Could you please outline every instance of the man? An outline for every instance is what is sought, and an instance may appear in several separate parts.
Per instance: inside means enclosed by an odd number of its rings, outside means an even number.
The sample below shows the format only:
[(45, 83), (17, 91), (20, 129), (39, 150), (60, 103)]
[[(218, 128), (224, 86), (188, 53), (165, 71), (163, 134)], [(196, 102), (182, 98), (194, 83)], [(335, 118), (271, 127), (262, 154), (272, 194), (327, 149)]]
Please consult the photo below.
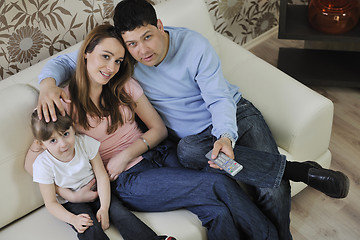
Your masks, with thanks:
[[(288, 180), (301, 181), (332, 197), (341, 198), (346, 197), (349, 187), (348, 179), (344, 174), (325, 169), (313, 162), (300, 163), (286, 161), (285, 157), (278, 153), (277, 146), (260, 112), (248, 101), (242, 97), (237, 87), (230, 84), (223, 76), (219, 59), (209, 42), (198, 33), (185, 28), (164, 27), (161, 20), (157, 19), (154, 8), (144, 0), (123, 0), (116, 6), (114, 18), (115, 28), (122, 37), (130, 53), (137, 62), (135, 66), (134, 78), (139, 81), (146, 95), (163, 118), (172, 139), (178, 142), (178, 157), (183, 166), (195, 169), (220, 172), (220, 170), (210, 169), (205, 154), (211, 150), (214, 159), (220, 151), (242, 164), (245, 168), (233, 179), (253, 186), (255, 190), (252, 196), (261, 210), (275, 225), (281, 239), (291, 239), (289, 214), (290, 210), (290, 188)], [(49, 119), (48, 108), (52, 109), (53, 101), (57, 104), (58, 96), (68, 99), (62, 92), (54, 87), (54, 78), (59, 83), (70, 75), (76, 66), (76, 53), (72, 53), (48, 64), (40, 76), (40, 80), (51, 77), (41, 82), (41, 89), (39, 103), (44, 109), (44, 117)], [(61, 71), (57, 70), (58, 65), (62, 66)], [(211, 167), (216, 168), (214, 164), (209, 162)]]

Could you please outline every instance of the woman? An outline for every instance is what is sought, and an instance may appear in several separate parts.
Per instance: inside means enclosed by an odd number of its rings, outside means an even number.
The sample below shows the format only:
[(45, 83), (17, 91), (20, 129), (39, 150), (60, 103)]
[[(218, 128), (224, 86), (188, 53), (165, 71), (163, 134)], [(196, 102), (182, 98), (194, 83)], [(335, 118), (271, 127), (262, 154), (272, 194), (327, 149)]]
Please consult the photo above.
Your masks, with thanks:
[[(66, 89), (71, 91), (72, 98), (72, 102), (64, 107), (69, 107), (69, 114), (76, 123), (75, 127), (80, 132), (87, 131), (83, 129), (89, 129), (89, 124), (97, 125), (100, 121), (98, 119), (105, 118), (110, 114), (112, 121), (112, 125), (108, 128), (109, 132), (113, 132), (119, 123), (123, 119), (121, 111), (110, 111), (112, 107), (121, 105), (119, 100), (131, 103), (131, 110), (135, 104), (127, 94), (123, 90), (117, 91), (117, 89), (122, 89), (131, 74), (131, 65), (128, 58), (125, 59), (125, 51), (120, 41), (114, 32), (112, 26), (106, 25), (102, 25), (93, 29), (86, 38), (81, 47), (82, 51), (85, 52), (84, 57), (79, 59), (82, 71), (78, 71)], [(159, 236), (128, 210), (117, 201), (117, 204), (112, 207), (109, 213), (110, 218), (125, 239), (173, 239), (175, 238), (164, 236)], [(91, 214), (90, 225), (84, 224), (80, 232), (77, 227), (79, 239), (108, 239), (101, 230), (97, 217)], [(74, 194), (68, 189), (58, 188), (61, 196), (68, 200), (76, 202), (89, 202), (92, 198), (97, 197), (97, 194), (90, 195), (90, 198), (79, 198), (82, 194), (90, 191), (80, 190)], [(34, 156), (39, 154), (40, 141), (35, 140), (26, 159), (26, 167), (32, 175), (32, 162), (28, 162)], [(71, 206), (71, 211), (83, 213), (86, 209), (79, 204), (75, 204)], [(104, 145), (110, 140), (109, 136), (106, 141), (102, 141), (100, 148), (104, 154)], [(162, 131), (156, 131), (161, 136), (166, 136), (166, 129)], [(162, 128), (161, 124), (158, 126), (154, 124), (154, 129)], [(127, 166), (126, 161), (122, 161), (122, 166)], [(107, 125), (102, 125), (106, 131)], [(133, 115), (129, 114), (124, 119)], [(101, 128), (99, 124), (96, 129)], [(77, 91), (82, 91), (78, 95)], [(129, 109), (127, 112), (132, 113)], [(89, 115), (89, 122), (87, 118)]]
[[(121, 40), (114, 37), (103, 36), (98, 38), (88, 37), (80, 50), (76, 72), (76, 78), (71, 80), (69, 86), (65, 89), (71, 100), (65, 107), (70, 116), (74, 119), (76, 130), (97, 139), (101, 143), (99, 151), (112, 182), (112, 190), (127, 206), (136, 211), (167, 211), (184, 208), (194, 212), (208, 229), (208, 239), (239, 239), (243, 237), (250, 239), (278, 239), (276, 230), (272, 224), (250, 200), (246, 194), (240, 189), (236, 182), (223, 175), (165, 166), (174, 163), (176, 153), (162, 146), (155, 147), (167, 136), (167, 131), (163, 122), (146, 97), (137, 83), (131, 78), (132, 68), (128, 55)], [(135, 114), (140, 118), (147, 128), (143, 134), (135, 121)], [(26, 165), (31, 167), (33, 160), (29, 154), (26, 160)], [(109, 25), (107, 31), (114, 32), (114, 28)], [(66, 194), (70, 192), (65, 190)]]

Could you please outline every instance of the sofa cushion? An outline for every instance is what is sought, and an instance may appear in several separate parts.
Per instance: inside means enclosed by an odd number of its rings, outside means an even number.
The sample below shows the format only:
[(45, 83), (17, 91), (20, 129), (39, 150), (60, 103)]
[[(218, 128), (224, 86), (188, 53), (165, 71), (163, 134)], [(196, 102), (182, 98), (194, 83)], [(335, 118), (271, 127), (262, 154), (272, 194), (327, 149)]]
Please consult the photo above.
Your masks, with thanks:
[[(48, 212), (45, 207), (41, 207), (41, 208), (20, 219), (14, 223), (1, 230), (0, 235), (0, 239), (9, 240), (29, 239), (29, 235), (32, 239), (41, 240), (62, 240), (77, 239), (75, 231), (67, 224), (56, 218)], [(135, 212), (136, 215), (159, 235), (171, 235), (182, 240), (206, 240), (206, 229), (200, 225), (201, 223), (197, 216), (186, 210), (177, 210), (175, 211), (160, 213), (143, 213)], [(112, 240), (121, 240), (123, 239), (115, 227), (111, 226), (106, 232), (106, 235)]]

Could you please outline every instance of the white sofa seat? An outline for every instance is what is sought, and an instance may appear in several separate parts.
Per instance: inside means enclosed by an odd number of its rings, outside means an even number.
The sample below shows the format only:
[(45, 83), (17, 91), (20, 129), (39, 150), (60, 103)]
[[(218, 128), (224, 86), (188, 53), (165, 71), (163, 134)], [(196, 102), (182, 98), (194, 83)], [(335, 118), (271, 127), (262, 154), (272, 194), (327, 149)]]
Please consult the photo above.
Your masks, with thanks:
[[(169, 0), (160, 4), (155, 5), (159, 17), (165, 25), (182, 26), (198, 31), (209, 39), (221, 58), (223, 71), (227, 79), (234, 84), (238, 85), (245, 98), (253, 102), (262, 112), (273, 134), (281, 152), (291, 159), (302, 161), (309, 160), (315, 161), (326, 167), (330, 165), (331, 155), (328, 149), (331, 131), (333, 115), (333, 105), (331, 101), (313, 91), (233, 42), (214, 31), (207, 8), (202, 0)], [(0, 200), (1, 213), (0, 220), (0, 239), (8, 240), (27, 239), (45, 240), (76, 239), (76, 234), (68, 225), (58, 220), (47, 212), (44, 206), (37, 184), (33, 183), (31, 178), (25, 171), (23, 167), (25, 154), (32, 140), (29, 120), (30, 114), (36, 106), (38, 94), (37, 77), (48, 58), (0, 82), (0, 103), (3, 107), (0, 120), (0, 188), (2, 192)], [(134, 213), (159, 234), (166, 234), (175, 236), (178, 240), (195, 240), (206, 239), (206, 230), (196, 216), (187, 210), (179, 210), (163, 213)], [(111, 240), (123, 239), (119, 233), (112, 227), (106, 231)], [(298, 183), (292, 183), (292, 196), (303, 189), (305, 185)], [(61, 52), (69, 52), (78, 48), (81, 42)]]

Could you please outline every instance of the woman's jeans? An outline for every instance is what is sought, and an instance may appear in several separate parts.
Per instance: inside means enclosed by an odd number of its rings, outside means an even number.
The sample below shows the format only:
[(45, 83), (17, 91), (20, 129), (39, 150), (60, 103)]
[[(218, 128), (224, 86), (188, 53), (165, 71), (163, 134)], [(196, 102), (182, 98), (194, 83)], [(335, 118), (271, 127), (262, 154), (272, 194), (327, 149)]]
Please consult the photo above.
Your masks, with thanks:
[(275, 227), (269, 220), (240, 188), (236, 182), (221, 174), (193, 170), (180, 167), (165, 167), (172, 164), (177, 161), (176, 151), (164, 148), (160, 147), (143, 155), (144, 159), (130, 169), (120, 174), (117, 180), (112, 182), (113, 192), (120, 197), (126, 206), (133, 210), (149, 212), (157, 212), (168, 211), (185, 208), (196, 214), (204, 226), (208, 228), (208, 240), (237, 239), (278, 239), (278, 235)]
[(212, 125), (197, 135), (188, 136), (180, 140), (178, 144), (178, 155), (180, 163), (185, 167), (210, 172), (215, 172), (224, 174), (238, 182), (245, 183), (256, 188), (252, 195), (256, 203), (261, 210), (274, 224), (278, 231), (280, 239), (292, 239), (290, 231), (290, 217), (289, 219), (291, 198), (289, 181), (282, 180), (283, 173), (286, 165), (286, 160), (285, 156), (279, 154), (277, 146), (268, 127), (259, 111), (246, 99), (242, 98), (237, 105), (237, 112), (238, 138), (234, 150), (235, 160), (245, 167), (234, 177), (221, 170), (211, 168), (208, 164), (208, 160), (204, 155), (211, 150), (216, 139), (211, 133)]
[[(123, 205), (121, 201), (114, 195), (112, 195), (109, 210), (109, 216), (111, 224), (115, 226), (119, 231), (123, 238), (127, 240), (152, 240), (159, 239), (156, 233), (154, 232)], [(77, 215), (80, 214), (88, 214), (93, 221), (94, 225), (89, 227), (84, 233), (77, 233), (78, 239), (83, 240), (109, 240), (109, 239), (103, 230), (100, 223), (97, 221), (96, 214), (100, 206), (100, 202), (99, 198), (93, 202), (87, 203), (74, 203), (68, 202), (63, 204), (64, 208), (73, 213)], [(75, 232), (77, 230), (74, 228)]]

